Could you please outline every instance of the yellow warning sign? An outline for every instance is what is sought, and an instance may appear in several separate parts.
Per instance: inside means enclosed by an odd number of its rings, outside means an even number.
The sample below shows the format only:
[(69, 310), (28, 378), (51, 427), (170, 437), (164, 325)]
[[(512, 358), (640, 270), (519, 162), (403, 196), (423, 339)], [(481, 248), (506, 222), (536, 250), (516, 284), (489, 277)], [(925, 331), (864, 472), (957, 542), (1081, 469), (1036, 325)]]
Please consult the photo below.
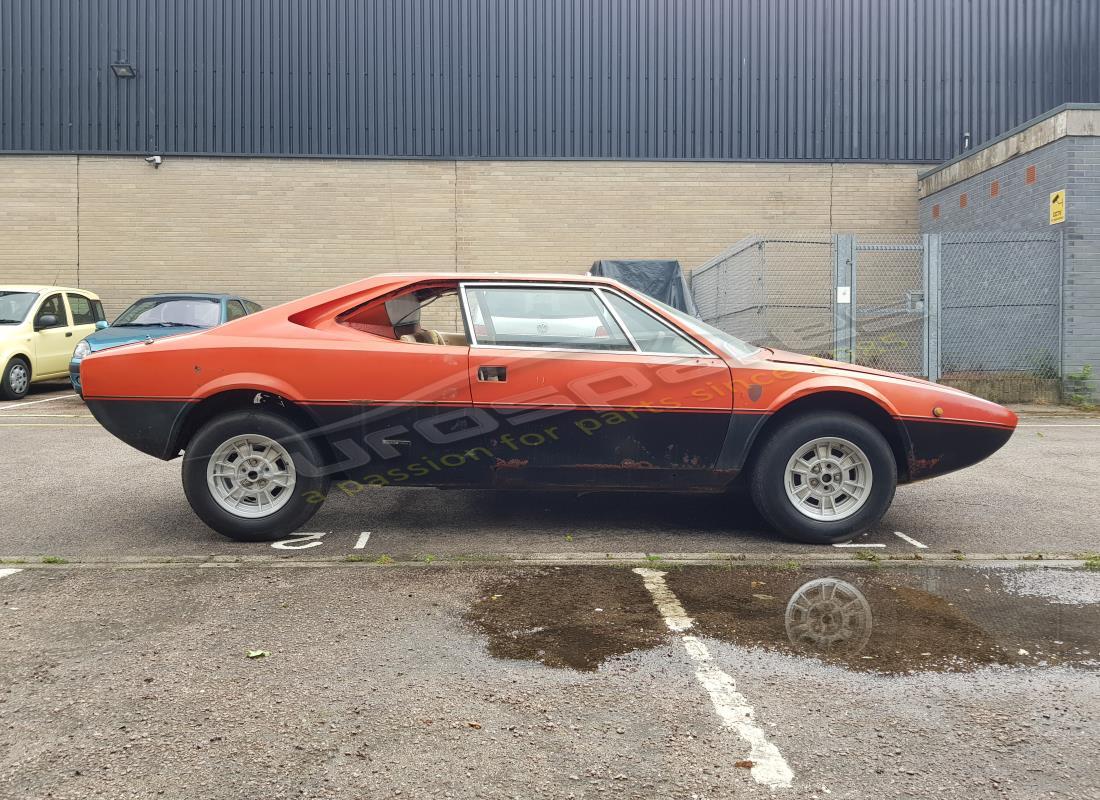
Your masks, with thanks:
[(1065, 190), (1061, 190), (1050, 193), (1049, 223), (1052, 225), (1064, 222), (1065, 218)]

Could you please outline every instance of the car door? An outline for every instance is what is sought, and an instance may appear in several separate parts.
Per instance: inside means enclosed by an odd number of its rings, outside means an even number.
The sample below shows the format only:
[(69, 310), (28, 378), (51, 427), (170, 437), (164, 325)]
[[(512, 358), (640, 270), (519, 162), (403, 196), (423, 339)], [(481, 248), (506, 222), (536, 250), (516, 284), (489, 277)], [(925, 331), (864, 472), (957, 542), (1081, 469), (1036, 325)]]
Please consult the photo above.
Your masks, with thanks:
[(97, 320), (99, 316), (93, 300), (84, 294), (70, 292), (65, 294), (70, 314), (72, 330), (72, 345), (73, 349), (81, 340), (95, 332)]
[(462, 326), (456, 283), (433, 281), (412, 285), (382, 299), (375, 299), (338, 316), (334, 328), (353, 331), (355, 346), (348, 350), (332, 350), (320, 355), (312, 394), (317, 397), (345, 396), (349, 404), (322, 406), (315, 403), (313, 411), (325, 424), (330, 447), (342, 470), (353, 479), (337, 487), (348, 493), (359, 492), (363, 486), (412, 485), (481, 486), (487, 482), (490, 454), (479, 445), (482, 435), (492, 427), (492, 421), (474, 413), (469, 398), (468, 351), (465, 334), (455, 329), (421, 341), (411, 336), (399, 336), (394, 326), (407, 313), (428, 325), (449, 328)]
[(584, 487), (700, 486), (709, 482), (732, 414), (731, 377), (728, 365), (697, 342), (657, 320), (676, 344), (665, 351), (642, 348), (600, 291), (589, 285), (469, 282), (461, 290), (472, 338), (469, 365), (472, 406), (493, 416), (497, 427), (484, 444), (494, 455), (496, 485), (554, 485)]
[[(48, 296), (40, 305), (35, 315), (34, 324), (34, 349), (35, 353), (34, 380), (67, 374), (70, 359), (77, 343), (68, 316), (68, 312), (61, 293), (57, 293)], [(48, 324), (48, 317), (53, 317), (52, 324)]]

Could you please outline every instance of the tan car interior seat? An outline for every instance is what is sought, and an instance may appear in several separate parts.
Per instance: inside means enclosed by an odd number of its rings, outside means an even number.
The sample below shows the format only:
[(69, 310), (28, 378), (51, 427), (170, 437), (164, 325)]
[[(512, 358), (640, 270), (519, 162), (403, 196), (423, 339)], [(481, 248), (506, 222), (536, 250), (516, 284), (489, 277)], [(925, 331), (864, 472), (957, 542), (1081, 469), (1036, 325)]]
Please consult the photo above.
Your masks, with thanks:
[(468, 342), (466, 336), (462, 333), (443, 332), (432, 329), (422, 329), (415, 334), (406, 334), (401, 336), (400, 340), (407, 343), (417, 343), (434, 345), (467, 346)]

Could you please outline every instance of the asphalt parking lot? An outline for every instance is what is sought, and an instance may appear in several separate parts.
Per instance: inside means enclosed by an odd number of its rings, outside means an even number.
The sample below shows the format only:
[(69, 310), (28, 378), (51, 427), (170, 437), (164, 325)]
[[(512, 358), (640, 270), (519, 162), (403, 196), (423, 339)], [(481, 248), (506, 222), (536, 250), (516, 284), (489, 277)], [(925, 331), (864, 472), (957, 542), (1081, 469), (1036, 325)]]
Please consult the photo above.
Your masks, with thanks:
[(382, 490), (328, 503), (304, 535), (272, 545), (230, 543), (194, 519), (179, 487), (179, 462), (163, 464), (130, 450), (101, 430), (75, 397), (58, 386), (0, 408), (0, 464), (4, 464), (0, 548), (0, 798), (236, 797), (787, 797), (1100, 798), (1100, 680), (1100, 572), (1081, 569), (1081, 555), (1100, 550), (1092, 504), (1100, 471), (1100, 419), (1075, 415), (1028, 415), (1007, 448), (969, 471), (901, 489), (882, 526), (847, 549), (789, 544), (764, 528), (745, 499)]

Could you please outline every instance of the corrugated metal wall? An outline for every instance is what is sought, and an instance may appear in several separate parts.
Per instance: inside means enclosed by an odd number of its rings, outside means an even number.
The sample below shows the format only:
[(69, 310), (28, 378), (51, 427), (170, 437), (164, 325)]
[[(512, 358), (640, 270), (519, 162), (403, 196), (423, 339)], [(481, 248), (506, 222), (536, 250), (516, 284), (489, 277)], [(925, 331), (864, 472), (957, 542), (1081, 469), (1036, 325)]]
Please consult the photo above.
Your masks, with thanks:
[[(1064, 101), (1100, 101), (1100, 2), (1090, 0), (312, 0), (0, 0), (0, 151), (113, 152), (472, 158), (776, 159), (940, 161), (957, 154), (967, 131), (975, 145)], [(116, 61), (132, 62), (140, 74), (134, 80), (115, 79), (108, 65)]]

